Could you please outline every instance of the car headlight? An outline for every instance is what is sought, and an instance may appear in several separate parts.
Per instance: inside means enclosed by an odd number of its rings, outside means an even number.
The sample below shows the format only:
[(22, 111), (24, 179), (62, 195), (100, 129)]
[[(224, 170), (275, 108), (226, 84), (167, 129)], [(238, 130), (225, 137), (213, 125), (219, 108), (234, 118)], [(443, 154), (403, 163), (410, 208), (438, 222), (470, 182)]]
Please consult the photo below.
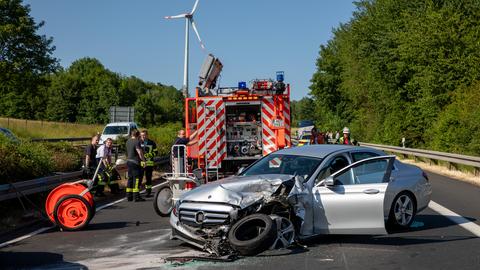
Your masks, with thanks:
[(172, 210), (173, 215), (177, 217), (178, 217), (178, 211), (180, 203), (179, 199), (178, 202), (177, 200)]

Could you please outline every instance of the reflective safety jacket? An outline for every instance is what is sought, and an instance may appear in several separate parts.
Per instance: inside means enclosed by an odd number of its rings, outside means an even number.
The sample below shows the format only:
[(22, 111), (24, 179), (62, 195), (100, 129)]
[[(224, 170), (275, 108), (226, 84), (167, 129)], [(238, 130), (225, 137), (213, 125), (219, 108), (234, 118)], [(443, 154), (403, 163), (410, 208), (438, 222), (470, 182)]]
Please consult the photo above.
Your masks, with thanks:
[(356, 145), (356, 141), (353, 139), (349, 137), (346, 141), (345, 139), (346, 138), (342, 136), (339, 140), (339, 144), (355, 145)]
[(154, 158), (158, 153), (158, 151), (156, 143), (154, 141), (147, 139), (141, 143), (141, 146), (143, 150), (145, 159), (146, 159), (146, 166), (154, 166)]

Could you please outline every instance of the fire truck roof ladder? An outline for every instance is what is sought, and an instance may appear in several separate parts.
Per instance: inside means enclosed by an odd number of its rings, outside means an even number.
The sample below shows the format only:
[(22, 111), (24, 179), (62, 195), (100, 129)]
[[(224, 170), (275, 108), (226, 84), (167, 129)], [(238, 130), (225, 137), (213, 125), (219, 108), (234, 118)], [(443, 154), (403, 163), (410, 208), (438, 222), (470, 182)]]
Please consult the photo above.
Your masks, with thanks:
[[(219, 172), (218, 168), (219, 166), (218, 162), (220, 154), (218, 150), (219, 136), (207, 136), (206, 141), (206, 146), (205, 165), (206, 173), (205, 171), (206, 182), (210, 182), (210, 179), (214, 180), (218, 180), (219, 176)], [(206, 106), (205, 109), (206, 115), (205, 119), (206, 123), (206, 134), (214, 134), (218, 135), (217, 118), (217, 113), (215, 104), (212, 106)]]

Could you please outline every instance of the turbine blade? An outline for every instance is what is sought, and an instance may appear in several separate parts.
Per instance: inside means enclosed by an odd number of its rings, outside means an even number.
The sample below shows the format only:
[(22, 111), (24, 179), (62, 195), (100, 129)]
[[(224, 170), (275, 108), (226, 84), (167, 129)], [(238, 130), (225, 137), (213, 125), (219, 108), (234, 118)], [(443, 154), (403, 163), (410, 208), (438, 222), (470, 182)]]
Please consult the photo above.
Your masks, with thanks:
[(180, 18), (184, 18), (189, 14), (178, 14), (180, 15), (169, 16), (165, 16), (165, 19), (173, 19)]
[(192, 17), (190, 20), (190, 21), (193, 29), (200, 43), (201, 48), (204, 50), (205, 50), (205, 47), (201, 39), (195, 23)]
[(190, 14), (193, 15), (197, 7), (199, 0), (196, 0), (192, 10)]

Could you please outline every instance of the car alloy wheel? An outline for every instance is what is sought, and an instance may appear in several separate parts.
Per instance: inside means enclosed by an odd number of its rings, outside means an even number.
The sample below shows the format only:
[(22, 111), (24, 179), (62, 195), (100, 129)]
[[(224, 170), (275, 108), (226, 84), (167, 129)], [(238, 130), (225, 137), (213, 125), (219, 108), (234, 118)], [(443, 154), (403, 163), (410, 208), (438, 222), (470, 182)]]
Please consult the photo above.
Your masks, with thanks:
[(397, 224), (403, 227), (408, 227), (411, 223), (415, 213), (415, 208), (414, 203), (409, 194), (401, 194), (397, 199), (395, 202), (393, 212), (394, 212), (394, 216)]
[(268, 249), (274, 249), (287, 248), (293, 243), (295, 235), (295, 231), (294, 227), (292, 223), (289, 219), (275, 215), (271, 215), (270, 217), (271, 217), (277, 228), (277, 235), (275, 240), (271, 247)]

